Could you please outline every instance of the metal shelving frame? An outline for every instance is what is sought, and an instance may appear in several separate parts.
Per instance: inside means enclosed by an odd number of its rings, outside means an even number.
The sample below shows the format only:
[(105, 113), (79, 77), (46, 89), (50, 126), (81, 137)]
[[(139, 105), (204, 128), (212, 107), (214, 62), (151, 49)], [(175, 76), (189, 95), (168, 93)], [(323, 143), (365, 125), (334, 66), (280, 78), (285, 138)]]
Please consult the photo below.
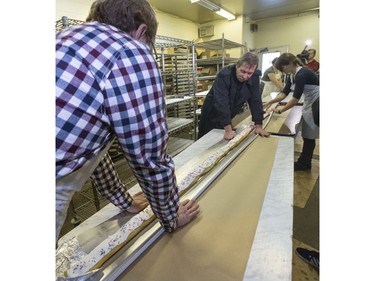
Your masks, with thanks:
[(206, 64), (206, 65), (210, 64), (214, 64), (216, 65), (221, 62), (223, 68), (227, 63), (235, 62), (238, 60), (235, 58), (226, 58), (225, 54), (225, 50), (227, 49), (231, 49), (240, 47), (244, 48), (245, 46), (241, 44), (234, 42), (224, 38), (224, 32), (221, 39), (217, 39), (204, 42), (197, 43), (195, 44), (195, 48), (197, 48), (215, 51), (220, 51), (221, 49), (221, 57), (213, 58), (201, 59), (197, 59), (197, 64), (202, 63)]
[[(197, 109), (195, 94), (196, 90), (195, 77), (195, 67), (194, 63), (195, 57), (195, 53), (190, 51), (193, 45), (193, 41), (184, 40), (160, 35), (156, 35), (155, 48), (161, 51), (160, 69), (164, 79), (169, 75), (173, 77), (173, 83), (174, 95), (170, 98), (166, 98), (167, 107), (174, 107), (177, 112), (176, 116), (169, 117), (169, 133), (175, 135), (180, 130), (187, 128), (188, 126), (192, 126), (194, 135), (194, 142), (196, 139), (196, 107)], [(192, 112), (193, 118), (192, 120), (180, 118), (180, 111), (184, 104), (187, 105), (189, 111)], [(185, 48), (187, 52), (169, 54), (165, 54), (166, 48)], [(167, 58), (171, 58), (172, 62), (172, 69), (166, 67), (166, 63)], [(180, 94), (179, 87), (185, 87), (181, 92), (184, 94)], [(193, 110), (189, 109), (193, 103)], [(179, 66), (178, 62), (183, 62)], [(176, 117), (181, 119), (177, 121)], [(179, 78), (183, 76), (183, 80)], [(186, 91), (186, 86), (187, 88), (187, 94)]]
[[(225, 55), (225, 50), (228, 49), (238, 48), (241, 47), (244, 51), (245, 46), (241, 44), (234, 42), (224, 38), (224, 32), (221, 39), (217, 39), (193, 44), (194, 51), (196, 48), (214, 51), (221, 51), (221, 57), (210, 58), (202, 59), (197, 59), (193, 61), (194, 66), (203, 65), (201, 64), (208, 65), (216, 65), (218, 66), (221, 62), (221, 68), (222, 68), (229, 63), (235, 63), (239, 58), (227, 58)], [(217, 77), (216, 76), (210, 76), (210, 79)], [(195, 68), (196, 71), (196, 66)]]

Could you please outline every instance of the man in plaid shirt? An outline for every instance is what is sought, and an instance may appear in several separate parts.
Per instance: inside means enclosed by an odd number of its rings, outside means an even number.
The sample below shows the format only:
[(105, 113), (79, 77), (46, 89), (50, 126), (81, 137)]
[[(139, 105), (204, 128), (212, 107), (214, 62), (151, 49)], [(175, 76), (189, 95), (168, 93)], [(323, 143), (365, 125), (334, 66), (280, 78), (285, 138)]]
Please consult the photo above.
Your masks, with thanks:
[[(157, 218), (167, 232), (171, 232), (191, 221), (199, 213), (199, 207), (192, 199), (180, 203), (178, 193), (173, 160), (167, 153), (168, 134), (166, 120), (162, 78), (156, 62), (150, 50), (156, 35), (157, 23), (155, 14), (147, 0), (104, 0), (95, 2), (90, 12), (90, 22), (65, 29), (56, 35), (56, 181), (61, 182), (88, 166), (103, 153), (115, 135), (123, 149), (126, 158), (141, 188)], [(56, 185), (56, 235), (58, 235), (65, 218), (68, 204), (75, 191), (79, 190), (82, 186)], [(99, 183), (101, 177), (105, 181), (105, 171), (113, 171), (113, 163), (100, 162), (102, 172), (96, 170)], [(129, 197), (119, 201), (126, 201), (129, 207)]]

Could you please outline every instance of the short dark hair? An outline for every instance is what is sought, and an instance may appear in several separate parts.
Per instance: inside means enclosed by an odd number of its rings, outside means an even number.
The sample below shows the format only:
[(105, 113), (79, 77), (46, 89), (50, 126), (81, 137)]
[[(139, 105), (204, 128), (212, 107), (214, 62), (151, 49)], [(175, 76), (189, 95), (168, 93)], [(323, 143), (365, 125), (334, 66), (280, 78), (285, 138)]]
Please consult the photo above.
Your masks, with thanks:
[(257, 66), (259, 62), (259, 59), (257, 55), (253, 53), (249, 52), (248, 52), (244, 54), (239, 58), (239, 59), (236, 64), (237, 67), (239, 67), (244, 64), (246, 64), (250, 66), (251, 67), (256, 65)]
[(293, 64), (303, 66), (303, 65), (299, 59), (294, 55), (290, 53), (284, 53), (280, 55), (275, 64), (275, 68), (280, 71), (283, 71), (283, 66), (290, 64), (292, 62)]
[(153, 43), (155, 40), (158, 24), (155, 13), (148, 1), (144, 0), (96, 0), (92, 5), (86, 21), (96, 21), (111, 25), (125, 32), (129, 33), (136, 30), (142, 23), (146, 24), (147, 28), (145, 35), (148, 44)]

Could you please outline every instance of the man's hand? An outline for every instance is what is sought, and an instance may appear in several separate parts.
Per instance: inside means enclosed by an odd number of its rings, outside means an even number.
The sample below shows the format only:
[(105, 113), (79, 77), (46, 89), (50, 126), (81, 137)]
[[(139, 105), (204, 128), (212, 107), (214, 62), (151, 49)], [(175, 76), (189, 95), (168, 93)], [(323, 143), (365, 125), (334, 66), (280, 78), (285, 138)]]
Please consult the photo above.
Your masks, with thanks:
[(142, 210), (147, 207), (149, 203), (148, 202), (143, 192), (139, 192), (135, 194), (134, 194), (133, 198), (132, 196), (133, 201), (132, 205), (126, 210), (131, 213), (136, 213)]
[(266, 131), (260, 126), (256, 126), (255, 129), (255, 133), (262, 137), (269, 137), (270, 135), (270, 133)]
[(263, 105), (263, 110), (266, 112), (270, 112), (271, 110), (272, 112), (271, 107), (273, 103), (268, 102)]
[(231, 124), (227, 124), (229, 125), (224, 126), (224, 139), (228, 140), (233, 139), (236, 135), (235, 131), (233, 129)]
[(185, 200), (181, 202), (179, 207), (177, 217), (178, 215), (178, 220), (177, 227), (181, 227), (188, 223), (193, 219), (194, 219), (199, 212), (199, 205), (193, 200)]
[(229, 131), (225, 131), (224, 134), (224, 139), (229, 140), (233, 139), (236, 135), (235, 131), (231, 130)]

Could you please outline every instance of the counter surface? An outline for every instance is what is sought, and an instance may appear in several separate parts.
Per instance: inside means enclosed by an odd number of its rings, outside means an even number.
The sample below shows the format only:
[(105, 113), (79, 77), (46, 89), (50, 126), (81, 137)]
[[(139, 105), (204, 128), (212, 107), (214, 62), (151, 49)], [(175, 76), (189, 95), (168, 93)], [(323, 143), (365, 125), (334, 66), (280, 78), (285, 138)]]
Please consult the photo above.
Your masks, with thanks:
[[(239, 247), (245, 250), (241, 258), (234, 263), (241, 264), (240, 279), (227, 279), (228, 275), (223, 279), (218, 278), (214, 280), (291, 280), (292, 242), (293, 208), (293, 176), (294, 142), (293, 138), (273, 136), (268, 139), (258, 138), (257, 142), (261, 145), (254, 151), (266, 149), (263, 155), (253, 156), (254, 150), (247, 160), (240, 166), (245, 167), (249, 164), (256, 165), (244, 173), (247, 182), (251, 182), (256, 178), (265, 178), (263, 195), (262, 199), (257, 201), (260, 206), (253, 232), (240, 229), (248, 227), (241, 223), (237, 224), (238, 233), (245, 233), (244, 237), (254, 239), (247, 243), (247, 247)], [(195, 224), (206, 220), (211, 222), (216, 220), (208, 220), (208, 209), (214, 206), (218, 207), (217, 203), (207, 203), (203, 208), (199, 219), (171, 235), (159, 232), (160, 240), (147, 250), (140, 260), (136, 261), (128, 271), (126, 275), (121, 275), (119, 280), (128, 280), (131, 270), (142, 272), (146, 271), (142, 264), (147, 261), (147, 257), (151, 251), (159, 248), (163, 239), (173, 239), (175, 246), (180, 247), (180, 241), (185, 241), (185, 232), (190, 235), (198, 234), (193, 229), (198, 229)], [(173, 158), (176, 166), (176, 171), (183, 168), (187, 163), (192, 163), (199, 160), (208, 150), (223, 141), (223, 130), (214, 130)], [(120, 210), (111, 204), (108, 205), (60, 239), (59, 244), (74, 236), (78, 236), (83, 233), (119, 214)], [(233, 181), (233, 176), (226, 177), (222, 175), (214, 182), (225, 182), (225, 178), (231, 182)], [(265, 154), (272, 158), (268, 168), (264, 167)], [(140, 189), (138, 184), (129, 190), (131, 194), (137, 193)], [(161, 260), (175, 259), (175, 255), (167, 256)], [(160, 280), (155, 273), (153, 279), (146, 278), (142, 280)], [(224, 209), (232, 203), (224, 203), (219, 206)], [(266, 144), (274, 143), (274, 150), (268, 148)], [(249, 177), (249, 171), (255, 171), (254, 177)], [(187, 255), (189, 261), (196, 260), (193, 256)], [(234, 178), (238, 178), (238, 172), (234, 169)], [(100, 280), (116, 280), (106, 277)], [(217, 221), (216, 228), (223, 222)], [(147, 264), (147, 273), (151, 270)], [(209, 253), (213, 249), (206, 249)]]

